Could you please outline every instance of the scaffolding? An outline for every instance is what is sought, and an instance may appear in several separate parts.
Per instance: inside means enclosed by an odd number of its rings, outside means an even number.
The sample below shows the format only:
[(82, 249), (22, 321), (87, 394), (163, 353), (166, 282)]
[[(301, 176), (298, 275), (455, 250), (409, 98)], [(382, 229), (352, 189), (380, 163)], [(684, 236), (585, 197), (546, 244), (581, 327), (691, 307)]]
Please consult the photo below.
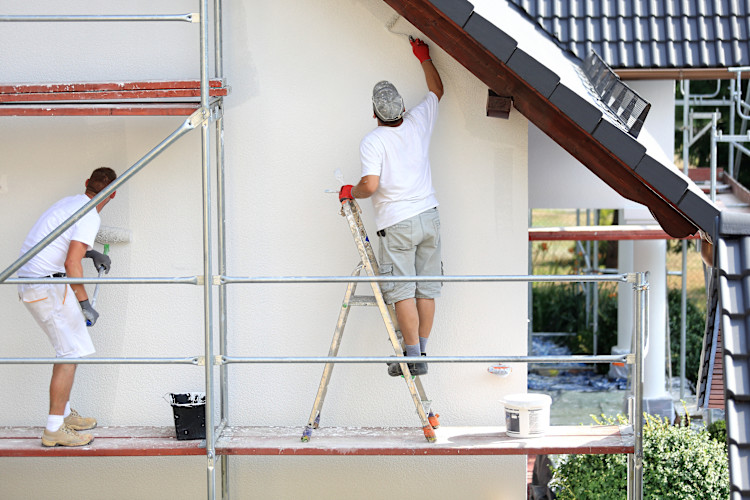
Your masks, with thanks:
[[(710, 143), (708, 188), (707, 193), (712, 202), (716, 202), (719, 191), (718, 150), (720, 144), (726, 144), (728, 155), (727, 168), (722, 175), (730, 177), (727, 184), (738, 184), (736, 181), (742, 154), (750, 156), (750, 151), (743, 143), (750, 142), (750, 133), (748, 133), (748, 120), (750, 120), (750, 86), (747, 86), (744, 96), (742, 90), (743, 71), (746, 79), (750, 67), (727, 68), (734, 77), (729, 80), (729, 97), (720, 95), (722, 91), (721, 80), (716, 80), (716, 86), (712, 93), (702, 94), (691, 93), (690, 80), (680, 81), (680, 88), (683, 98), (676, 100), (676, 106), (682, 106), (682, 138), (683, 174), (689, 176), (689, 157), (690, 149), (702, 137), (708, 133)], [(680, 398), (684, 397), (685, 384), (687, 284), (686, 274), (687, 268), (687, 241), (682, 242), (682, 286), (680, 340)], [(728, 113), (728, 134), (724, 134), (718, 125), (722, 115), (721, 109)], [(750, 205), (743, 202), (726, 205), (729, 210), (747, 209)], [(698, 393), (705, 374), (698, 374)], [(709, 408), (709, 398), (704, 397), (703, 409)], [(704, 273), (707, 283), (709, 271), (704, 267)], [(703, 361), (700, 370), (704, 370)]]
[[(244, 454), (297, 454), (352, 454), (351, 449), (319, 437), (312, 443), (301, 443), (298, 436), (304, 421), (293, 433), (294, 446), (287, 443), (286, 437), (267, 428), (243, 428), (229, 426), (227, 366), (234, 363), (258, 364), (273, 363), (389, 363), (392, 357), (246, 357), (230, 355), (227, 348), (227, 286), (241, 284), (260, 285), (272, 283), (306, 285), (325, 283), (369, 283), (423, 281), (488, 283), (545, 281), (597, 283), (607, 281), (631, 284), (633, 288), (636, 326), (632, 353), (623, 355), (544, 357), (522, 356), (430, 356), (430, 363), (557, 363), (561, 362), (624, 363), (632, 367), (632, 394), (629, 399), (630, 427), (609, 429), (609, 437), (615, 439), (591, 446), (591, 439), (580, 440), (580, 430), (552, 444), (552, 437), (521, 445), (515, 440), (498, 435), (490, 438), (483, 434), (484, 447), (437, 442), (417, 444), (412, 440), (422, 438), (416, 427), (403, 438), (403, 444), (384, 449), (381, 444), (366, 445), (367, 438), (353, 432), (367, 454), (412, 454), (417, 448), (425, 454), (508, 454), (523, 455), (536, 452), (577, 453), (628, 453), (628, 499), (641, 499), (643, 474), (643, 402), (643, 350), (648, 330), (648, 273), (637, 273), (603, 276), (504, 276), (500, 275), (369, 277), (352, 276), (262, 277), (235, 277), (227, 274), (226, 248), (223, 122), (223, 82), (221, 0), (213, 1), (213, 27), (215, 60), (215, 81), (209, 80), (209, 0), (201, 0), (199, 13), (151, 16), (25, 16), (2, 15), (0, 22), (188, 22), (200, 25), (200, 85), (192, 85), (180, 102), (147, 101), (141, 91), (174, 90), (174, 85), (153, 82), (150, 89), (131, 88), (136, 92), (118, 97), (133, 99), (134, 105), (80, 102), (85, 99), (96, 100), (113, 89), (98, 87), (97, 92), (66, 96), (53, 104), (37, 105), (50, 97), (35, 100), (31, 94), (50, 94), (59, 97), (63, 89), (52, 87), (3, 88), (0, 109), (7, 116), (94, 115), (98, 114), (151, 115), (182, 114), (188, 116), (179, 127), (56, 229), (0, 273), (0, 284), (15, 285), (24, 283), (189, 285), (203, 287), (204, 348), (202, 353), (187, 357), (140, 358), (134, 357), (65, 359), (59, 358), (0, 358), (0, 364), (178, 364), (202, 367), (205, 379), (206, 407), (206, 442), (178, 442), (168, 428), (132, 438), (126, 448), (54, 449), (29, 448), (15, 444), (6, 448), (0, 435), (0, 456), (105, 456), (202, 455), (206, 457), (206, 497), (215, 500), (219, 489), (222, 498), (229, 498), (228, 456)], [(125, 278), (119, 277), (32, 279), (11, 277), (19, 268), (183, 136), (197, 128), (201, 129), (203, 273), (187, 277), (155, 277)], [(215, 134), (215, 152), (211, 151), (211, 126)], [(159, 449), (144, 444), (162, 441)], [(199, 97), (199, 102), (184, 101), (185, 97)], [(404, 362), (420, 361), (405, 356)], [(397, 431), (380, 429), (380, 434)], [(119, 435), (108, 436), (114, 440), (123, 438)], [(74, 94), (83, 87), (73, 87)], [(218, 391), (215, 377), (218, 370)]]

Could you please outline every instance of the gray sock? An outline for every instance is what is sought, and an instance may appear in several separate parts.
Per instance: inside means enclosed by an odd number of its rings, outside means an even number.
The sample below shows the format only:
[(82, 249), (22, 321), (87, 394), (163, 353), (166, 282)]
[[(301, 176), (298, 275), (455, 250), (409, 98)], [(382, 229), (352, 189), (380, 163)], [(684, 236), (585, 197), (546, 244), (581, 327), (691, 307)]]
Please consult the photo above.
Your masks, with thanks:
[(406, 355), (412, 357), (419, 357), (420, 355), (420, 346), (421, 345), (418, 344), (414, 345), (406, 345)]
[(419, 337), (420, 349), (421, 353), (426, 353), (426, 348), (429, 338)]

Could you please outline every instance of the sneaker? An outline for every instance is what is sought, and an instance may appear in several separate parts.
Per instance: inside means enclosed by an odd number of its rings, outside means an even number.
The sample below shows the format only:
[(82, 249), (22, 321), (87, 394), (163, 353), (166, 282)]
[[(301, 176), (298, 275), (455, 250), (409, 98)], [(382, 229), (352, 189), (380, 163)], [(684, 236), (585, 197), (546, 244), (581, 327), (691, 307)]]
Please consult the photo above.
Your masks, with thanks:
[(63, 424), (57, 431), (51, 432), (45, 428), (42, 438), (42, 445), (47, 447), (58, 446), (84, 446), (90, 443), (95, 438), (90, 434), (80, 434), (66, 424)]
[(76, 410), (72, 409), (70, 413), (64, 420), (65, 425), (72, 429), (77, 431), (86, 430), (92, 429), (96, 427), (97, 422), (94, 418), (86, 417), (82, 417)]
[[(407, 363), (407, 366), (411, 375), (414, 376), (419, 376), (427, 374), (428, 370), (428, 367), (427, 363)], [(393, 377), (402, 376), (402, 371), (399, 363), (388, 363), (388, 374)], [(422, 352), (422, 356), (426, 356), (426, 354)]]

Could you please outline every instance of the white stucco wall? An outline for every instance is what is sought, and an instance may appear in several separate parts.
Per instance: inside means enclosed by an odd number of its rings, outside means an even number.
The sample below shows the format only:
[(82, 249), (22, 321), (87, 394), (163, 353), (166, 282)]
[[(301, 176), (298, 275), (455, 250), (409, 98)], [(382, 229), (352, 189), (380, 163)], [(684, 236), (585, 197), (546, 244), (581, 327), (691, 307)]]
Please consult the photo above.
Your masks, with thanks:
[[(529, 124), (529, 143), (534, 145), (529, 150), (529, 203), (531, 208), (625, 209), (639, 211), (643, 206), (622, 197), (566, 151), (532, 124)], [(655, 80), (651, 81), (626, 81), (624, 82), (652, 105), (638, 140), (647, 144), (649, 154), (660, 161), (672, 163), (674, 150), (674, 81)], [(648, 217), (648, 211), (644, 209)]]
[[(335, 196), (323, 190), (338, 187), (332, 171), (340, 167), (351, 184), (359, 178), (358, 143), (374, 125), (369, 98), (372, 85), (382, 78), (395, 82), (410, 107), (426, 92), (422, 72), (405, 39), (388, 33), (383, 26), (394, 12), (379, 0), (243, 2), (225, 1), (225, 75), (233, 90), (226, 100), (225, 126), (227, 191), (228, 275), (239, 276), (349, 275), (359, 260)], [(515, 110), (508, 121), (485, 117), (487, 88), (433, 44), (431, 52), (446, 89), (432, 145), (433, 175), (441, 210), (446, 274), (525, 274), (527, 269), (527, 121)], [(0, 118), (0, 176), (7, 176), (7, 192), (0, 194), (3, 235), (0, 258), (3, 268), (15, 260), (26, 232), (47, 206), (62, 196), (81, 191), (85, 177), (97, 166), (109, 165), (121, 173), (182, 123), (182, 118), (5, 118)], [(231, 492), (242, 498), (357, 498), (402, 495), (511, 499), (523, 496), (526, 466), (523, 457), (322, 457), (231, 457)], [(2, 25), (0, 61), (3, 82), (107, 81), (198, 78), (197, 24), (28, 24)], [(200, 135), (194, 131), (133, 178), (102, 213), (103, 224), (131, 229), (133, 242), (112, 246), (113, 276), (188, 276), (202, 273)], [(170, 458), (0, 459), (0, 498), (58, 498), (61, 490), (83, 498), (205, 498), (205, 457)], [(235, 285), (229, 288), (229, 354), (237, 356), (326, 355), (345, 286), (327, 285)], [(102, 316), (91, 332), (100, 357), (190, 356), (203, 354), (203, 288), (190, 286), (112, 285), (102, 288), (97, 306)], [(522, 284), (445, 284), (428, 353), (436, 355), (526, 354), (526, 286)], [(172, 425), (172, 412), (163, 395), (203, 387), (203, 367), (81, 366), (71, 402), (81, 413), (95, 415), (101, 425)], [(305, 426), (322, 370), (320, 365), (231, 365), (229, 372), (231, 425)], [(388, 377), (382, 365), (340, 365), (334, 370), (321, 426), (418, 426), (404, 381)], [(425, 384), (444, 425), (501, 425), (501, 396), (526, 390), (525, 366), (515, 366), (512, 376), (503, 380), (487, 373), (485, 364), (432, 364)], [(50, 366), (0, 365), (4, 404), (0, 406), (0, 425), (44, 425)], [(53, 356), (49, 343), (17, 299), (14, 285), (0, 285), (1, 357)], [(29, 3), (18, 0), (3, 3), (2, 13), (181, 13), (197, 10), (197, 2), (107, 2), (73, 1), (62, 7), (52, 0)], [(352, 311), (339, 355), (389, 355), (391, 350), (377, 312), (368, 309)], [(370, 203), (362, 202), (369, 230), (373, 228)], [(402, 19), (395, 28), (420, 35)]]

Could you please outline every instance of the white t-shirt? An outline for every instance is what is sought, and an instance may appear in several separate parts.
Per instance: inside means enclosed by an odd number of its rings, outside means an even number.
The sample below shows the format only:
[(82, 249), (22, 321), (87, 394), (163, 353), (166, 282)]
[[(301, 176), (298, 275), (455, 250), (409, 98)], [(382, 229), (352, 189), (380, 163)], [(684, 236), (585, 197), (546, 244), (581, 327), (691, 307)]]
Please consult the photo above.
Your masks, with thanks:
[(379, 176), (379, 187), (372, 196), (376, 225), (378, 230), (383, 229), (438, 205), (431, 179), (431, 170), (429, 158), (429, 148), (431, 135), (436, 121), (438, 108), (438, 98), (434, 93), (428, 92), (424, 99), (415, 107), (405, 113), (401, 126), (395, 127), (379, 126), (364, 137), (360, 145), (360, 154), (362, 169), (362, 176), (373, 175)]
[[(58, 273), (65, 272), (64, 264), (71, 240), (83, 242), (91, 250), (100, 226), (100, 217), (95, 208), (86, 214), (18, 270), (18, 277), (40, 277)], [(39, 218), (25, 239), (21, 251), (21, 256), (25, 253), (55, 229), (90, 200), (84, 193), (64, 198), (53, 205)]]

